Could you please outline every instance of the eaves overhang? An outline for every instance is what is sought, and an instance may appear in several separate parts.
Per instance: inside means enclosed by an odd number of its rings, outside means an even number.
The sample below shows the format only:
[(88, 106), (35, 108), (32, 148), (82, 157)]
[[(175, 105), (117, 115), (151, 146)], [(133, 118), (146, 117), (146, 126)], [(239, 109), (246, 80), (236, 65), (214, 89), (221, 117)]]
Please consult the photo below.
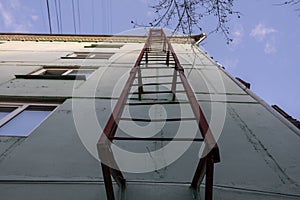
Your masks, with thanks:
[[(46, 34), (24, 33), (0, 33), (0, 41), (34, 41), (39, 42), (39, 41), (62, 42), (118, 42), (143, 43), (145, 42), (147, 37), (146, 36), (126, 35), (100, 35), (80, 34), (82, 35), (75, 34), (77, 35), (71, 34)], [(171, 36), (169, 38), (171, 42), (187, 44), (185, 43), (190, 43), (195, 40), (187, 36)]]

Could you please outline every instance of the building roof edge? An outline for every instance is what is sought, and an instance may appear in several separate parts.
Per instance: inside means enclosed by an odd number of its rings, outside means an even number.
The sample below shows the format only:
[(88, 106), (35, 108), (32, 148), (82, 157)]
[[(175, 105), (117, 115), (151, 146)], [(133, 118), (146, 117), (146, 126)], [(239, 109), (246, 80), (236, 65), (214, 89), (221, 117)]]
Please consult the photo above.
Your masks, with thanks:
[[(112, 42), (137, 42), (137, 43), (141, 42), (145, 42), (147, 37), (145, 36), (131, 35), (109, 35), (101, 34), (97, 35), (83, 34), (50, 34), (28, 33), (0, 33), (0, 41), (47, 41), (54, 42), (58, 41), (65, 42), (105, 42), (103, 41)], [(191, 38), (186, 36), (171, 36), (173, 37), (169, 37), (172, 42), (181, 43), (189, 43), (191, 42)]]

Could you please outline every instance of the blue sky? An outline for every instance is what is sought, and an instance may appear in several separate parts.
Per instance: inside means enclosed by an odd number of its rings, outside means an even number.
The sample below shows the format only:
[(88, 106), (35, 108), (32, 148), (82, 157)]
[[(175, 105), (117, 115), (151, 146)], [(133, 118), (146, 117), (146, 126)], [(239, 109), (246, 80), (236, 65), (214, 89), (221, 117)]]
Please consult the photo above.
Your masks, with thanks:
[[(251, 83), (251, 89), (269, 104), (277, 104), (289, 114), (300, 119), (300, 108), (299, 104), (300, 96), (299, 88), (300, 84), (300, 44), (299, 40), (300, 32), (300, 12), (295, 12), (295, 7), (289, 6), (274, 6), (275, 3), (285, 2), (282, 0), (262, 0), (240, 1), (236, 0), (234, 9), (243, 13), (240, 19), (233, 19), (229, 22), (231, 33), (231, 37), (235, 40), (228, 46), (224, 38), (221, 34), (213, 34), (209, 35), (202, 45), (214, 59), (223, 65), (229, 73)], [(75, 27), (74, 25), (72, 9), (72, 0), (65, 0), (57, 1), (57, 8), (61, 7), (61, 16), (62, 22), (58, 30), (57, 18), (60, 19), (59, 14), (56, 17), (55, 0), (49, 0), (51, 13), (53, 33), (75, 33), (76, 28), (76, 33), (93, 34), (114, 34), (122, 32), (132, 28), (131, 20), (137, 21), (141, 23), (147, 22), (153, 18), (154, 14), (148, 6), (153, 1), (147, 0), (73, 0), (75, 13)], [(16, 32), (49, 33), (49, 28), (47, 18), (46, 0), (0, 0), (0, 32)], [(214, 23), (211, 18), (201, 23), (208, 25), (204, 27), (204, 32), (209, 32), (208, 26)]]

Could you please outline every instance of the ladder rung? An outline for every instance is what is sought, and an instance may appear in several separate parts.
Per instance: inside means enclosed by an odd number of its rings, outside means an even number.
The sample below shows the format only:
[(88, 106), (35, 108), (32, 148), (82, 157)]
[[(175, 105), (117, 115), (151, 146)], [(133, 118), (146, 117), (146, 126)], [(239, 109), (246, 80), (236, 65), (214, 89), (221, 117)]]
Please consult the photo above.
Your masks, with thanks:
[[(157, 55), (153, 56), (149, 55), (149, 52), (148, 54), (148, 58), (157, 58), (155, 57), (160, 58), (165, 58), (168, 56), (166, 54), (162, 55)], [(170, 57), (171, 59), (171, 56)]]
[[(175, 91), (143, 91), (142, 94), (161, 94), (176, 93), (183, 93), (186, 91), (182, 90), (179, 90)], [(140, 93), (138, 92), (133, 92), (128, 94), (134, 94), (135, 95)]]
[[(148, 57), (148, 61), (160, 59), (164, 61), (165, 60), (167, 59), (166, 56), (162, 56), (164, 57)], [(174, 61), (174, 59), (170, 58), (169, 57), (169, 61)], [(146, 59), (146, 57), (144, 57), (142, 58)]]
[[(144, 86), (149, 86), (164, 85), (169, 85), (174, 83), (170, 82), (163, 82), (161, 83), (146, 83), (141, 85)], [(141, 86), (138, 84), (132, 84), (132, 86)], [(176, 82), (176, 84), (182, 84), (182, 82)]]
[(146, 67), (148, 66), (141, 68), (139, 69), (173, 69), (176, 67), (167, 67), (169, 66), (161, 67)]
[(138, 106), (143, 105), (141, 106), (148, 105), (155, 105), (159, 104), (159, 105), (174, 104), (188, 104), (191, 102), (185, 101), (186, 102), (171, 101), (155, 101), (157, 102), (153, 101), (155, 102), (148, 102), (132, 103), (127, 103), (124, 105), (134, 106)]
[[(148, 59), (148, 63), (150, 61), (166, 61), (166, 59)], [(142, 61), (146, 61), (144, 58)]]
[(161, 122), (168, 121), (166, 122), (182, 121), (187, 121), (196, 120), (196, 118), (175, 118), (159, 119), (150, 119), (134, 118), (119, 118), (119, 120), (130, 121), (145, 122)]
[[(156, 57), (153, 56), (149, 57), (148, 55), (148, 60), (155, 59), (162, 59), (166, 60), (167, 59), (166, 56)], [(168, 59), (171, 60), (173, 59)], [(145, 57), (144, 56), (144, 58), (145, 58)]]
[(154, 54), (161, 53), (158, 55), (163, 55), (161, 54), (167, 55), (167, 52), (160, 49), (160, 50), (153, 51), (155, 50), (152, 49), (148, 51), (148, 56), (150, 54)]
[[(175, 75), (162, 75), (158, 76), (143, 76), (140, 78), (163, 78), (172, 77)], [(135, 77), (135, 78), (139, 78), (137, 77), (139, 76)], [(177, 74), (176, 76), (178, 76)]]
[[(167, 55), (167, 54), (163, 52), (156, 53), (150, 52), (148, 52), (148, 57), (165, 57), (166, 59)], [(170, 54), (170, 59), (172, 57)]]
[(129, 137), (114, 137), (109, 139), (116, 140), (127, 140), (144, 141), (189, 141), (202, 142), (205, 140), (201, 138), (168, 138), (170, 137), (166, 138), (167, 137), (163, 138), (152, 137), (150, 138), (145, 138)]
[[(145, 61), (141, 61), (140, 65), (168, 65), (164, 62), (160, 62), (150, 63), (146, 63)], [(170, 62), (168, 66), (171, 65), (175, 65), (175, 62)]]

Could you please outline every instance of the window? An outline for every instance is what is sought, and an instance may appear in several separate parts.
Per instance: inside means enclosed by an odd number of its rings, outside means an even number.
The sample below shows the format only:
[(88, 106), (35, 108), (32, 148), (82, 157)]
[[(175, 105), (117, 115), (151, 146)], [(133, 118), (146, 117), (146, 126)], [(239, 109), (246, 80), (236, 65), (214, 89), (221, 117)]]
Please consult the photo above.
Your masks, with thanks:
[(33, 105), (29, 104), (17, 105), (0, 105), (0, 136), (13, 136), (26, 137), (44, 120), (45, 120), (56, 107), (58, 105), (36, 105), (38, 104)]
[(115, 53), (105, 52), (75, 52), (73, 53), (67, 55), (67, 56), (61, 58), (66, 59), (108, 59)]
[(81, 80), (85, 80), (96, 70), (94, 69), (89, 69), (69, 68), (57, 68), (47, 67), (43, 67), (43, 68), (37, 71), (27, 75), (16, 75), (15, 74), (16, 78), (35, 79), (53, 79), (70, 80), (74, 80), (76, 79)]
[(85, 48), (120, 48), (125, 45), (121, 44), (92, 44), (89, 46), (85, 46)]
[(0, 120), (1, 120), (5, 117), (11, 112), (17, 108), (15, 107), (0, 107)]

